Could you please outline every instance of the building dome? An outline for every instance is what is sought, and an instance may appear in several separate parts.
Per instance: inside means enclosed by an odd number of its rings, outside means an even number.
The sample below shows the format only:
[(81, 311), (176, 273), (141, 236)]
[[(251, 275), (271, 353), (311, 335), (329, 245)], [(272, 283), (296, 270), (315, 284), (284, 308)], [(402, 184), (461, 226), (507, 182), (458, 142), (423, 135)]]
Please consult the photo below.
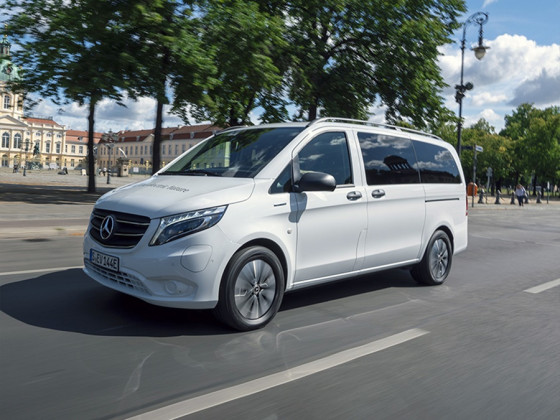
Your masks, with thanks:
[(7, 34), (4, 34), (2, 41), (0, 43), (0, 82), (5, 82), (19, 80), (21, 79), (21, 69), (13, 63), (10, 58), (10, 49), (11, 45), (8, 39)]

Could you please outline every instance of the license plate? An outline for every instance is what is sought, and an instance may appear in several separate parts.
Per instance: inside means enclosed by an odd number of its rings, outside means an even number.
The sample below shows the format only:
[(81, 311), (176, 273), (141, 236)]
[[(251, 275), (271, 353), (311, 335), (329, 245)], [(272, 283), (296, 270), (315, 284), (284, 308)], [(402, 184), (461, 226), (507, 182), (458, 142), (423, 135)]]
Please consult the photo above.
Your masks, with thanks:
[(107, 269), (114, 271), (119, 271), (119, 258), (117, 257), (108, 255), (97, 251), (93, 249), (90, 249), (90, 261), (94, 264)]

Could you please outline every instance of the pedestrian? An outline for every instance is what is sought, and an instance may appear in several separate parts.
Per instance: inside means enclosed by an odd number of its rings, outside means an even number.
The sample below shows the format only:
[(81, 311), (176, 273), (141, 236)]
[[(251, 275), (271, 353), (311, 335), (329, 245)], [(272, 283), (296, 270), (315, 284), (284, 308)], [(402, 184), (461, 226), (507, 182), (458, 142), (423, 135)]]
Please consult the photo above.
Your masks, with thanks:
[(521, 184), (517, 184), (515, 192), (519, 205), (519, 206), (523, 206), (523, 202), (525, 198), (526, 194), (526, 190), (524, 188)]

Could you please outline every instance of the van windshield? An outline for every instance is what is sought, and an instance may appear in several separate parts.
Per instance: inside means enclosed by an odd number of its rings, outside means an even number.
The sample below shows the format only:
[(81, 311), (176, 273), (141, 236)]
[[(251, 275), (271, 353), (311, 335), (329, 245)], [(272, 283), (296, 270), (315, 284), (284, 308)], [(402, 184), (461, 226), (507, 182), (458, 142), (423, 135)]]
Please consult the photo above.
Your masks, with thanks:
[(243, 129), (222, 132), (196, 146), (181, 157), (160, 175), (182, 175), (251, 178), (255, 176), (294, 138), (302, 131), (305, 127), (279, 127), (281, 128)]

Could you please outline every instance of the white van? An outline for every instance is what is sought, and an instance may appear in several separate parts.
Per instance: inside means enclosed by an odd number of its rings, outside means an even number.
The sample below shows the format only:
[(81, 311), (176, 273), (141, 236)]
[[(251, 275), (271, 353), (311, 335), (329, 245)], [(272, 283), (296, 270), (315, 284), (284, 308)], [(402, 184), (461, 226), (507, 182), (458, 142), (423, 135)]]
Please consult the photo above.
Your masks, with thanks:
[(94, 207), (83, 248), (85, 273), (103, 285), (160, 306), (196, 309), (212, 308), (219, 319), (239, 331), (261, 328), (276, 315), (286, 291), (396, 267), (410, 268), (411, 275), (420, 283), (436, 285), (444, 282), (450, 270), (453, 256), (467, 248), (467, 198), (464, 177), (455, 149), (437, 137), (402, 128), (344, 119), (323, 118), (309, 123), (286, 123), (227, 129), (205, 140), (173, 161), (148, 180), (115, 189), (101, 197)]

